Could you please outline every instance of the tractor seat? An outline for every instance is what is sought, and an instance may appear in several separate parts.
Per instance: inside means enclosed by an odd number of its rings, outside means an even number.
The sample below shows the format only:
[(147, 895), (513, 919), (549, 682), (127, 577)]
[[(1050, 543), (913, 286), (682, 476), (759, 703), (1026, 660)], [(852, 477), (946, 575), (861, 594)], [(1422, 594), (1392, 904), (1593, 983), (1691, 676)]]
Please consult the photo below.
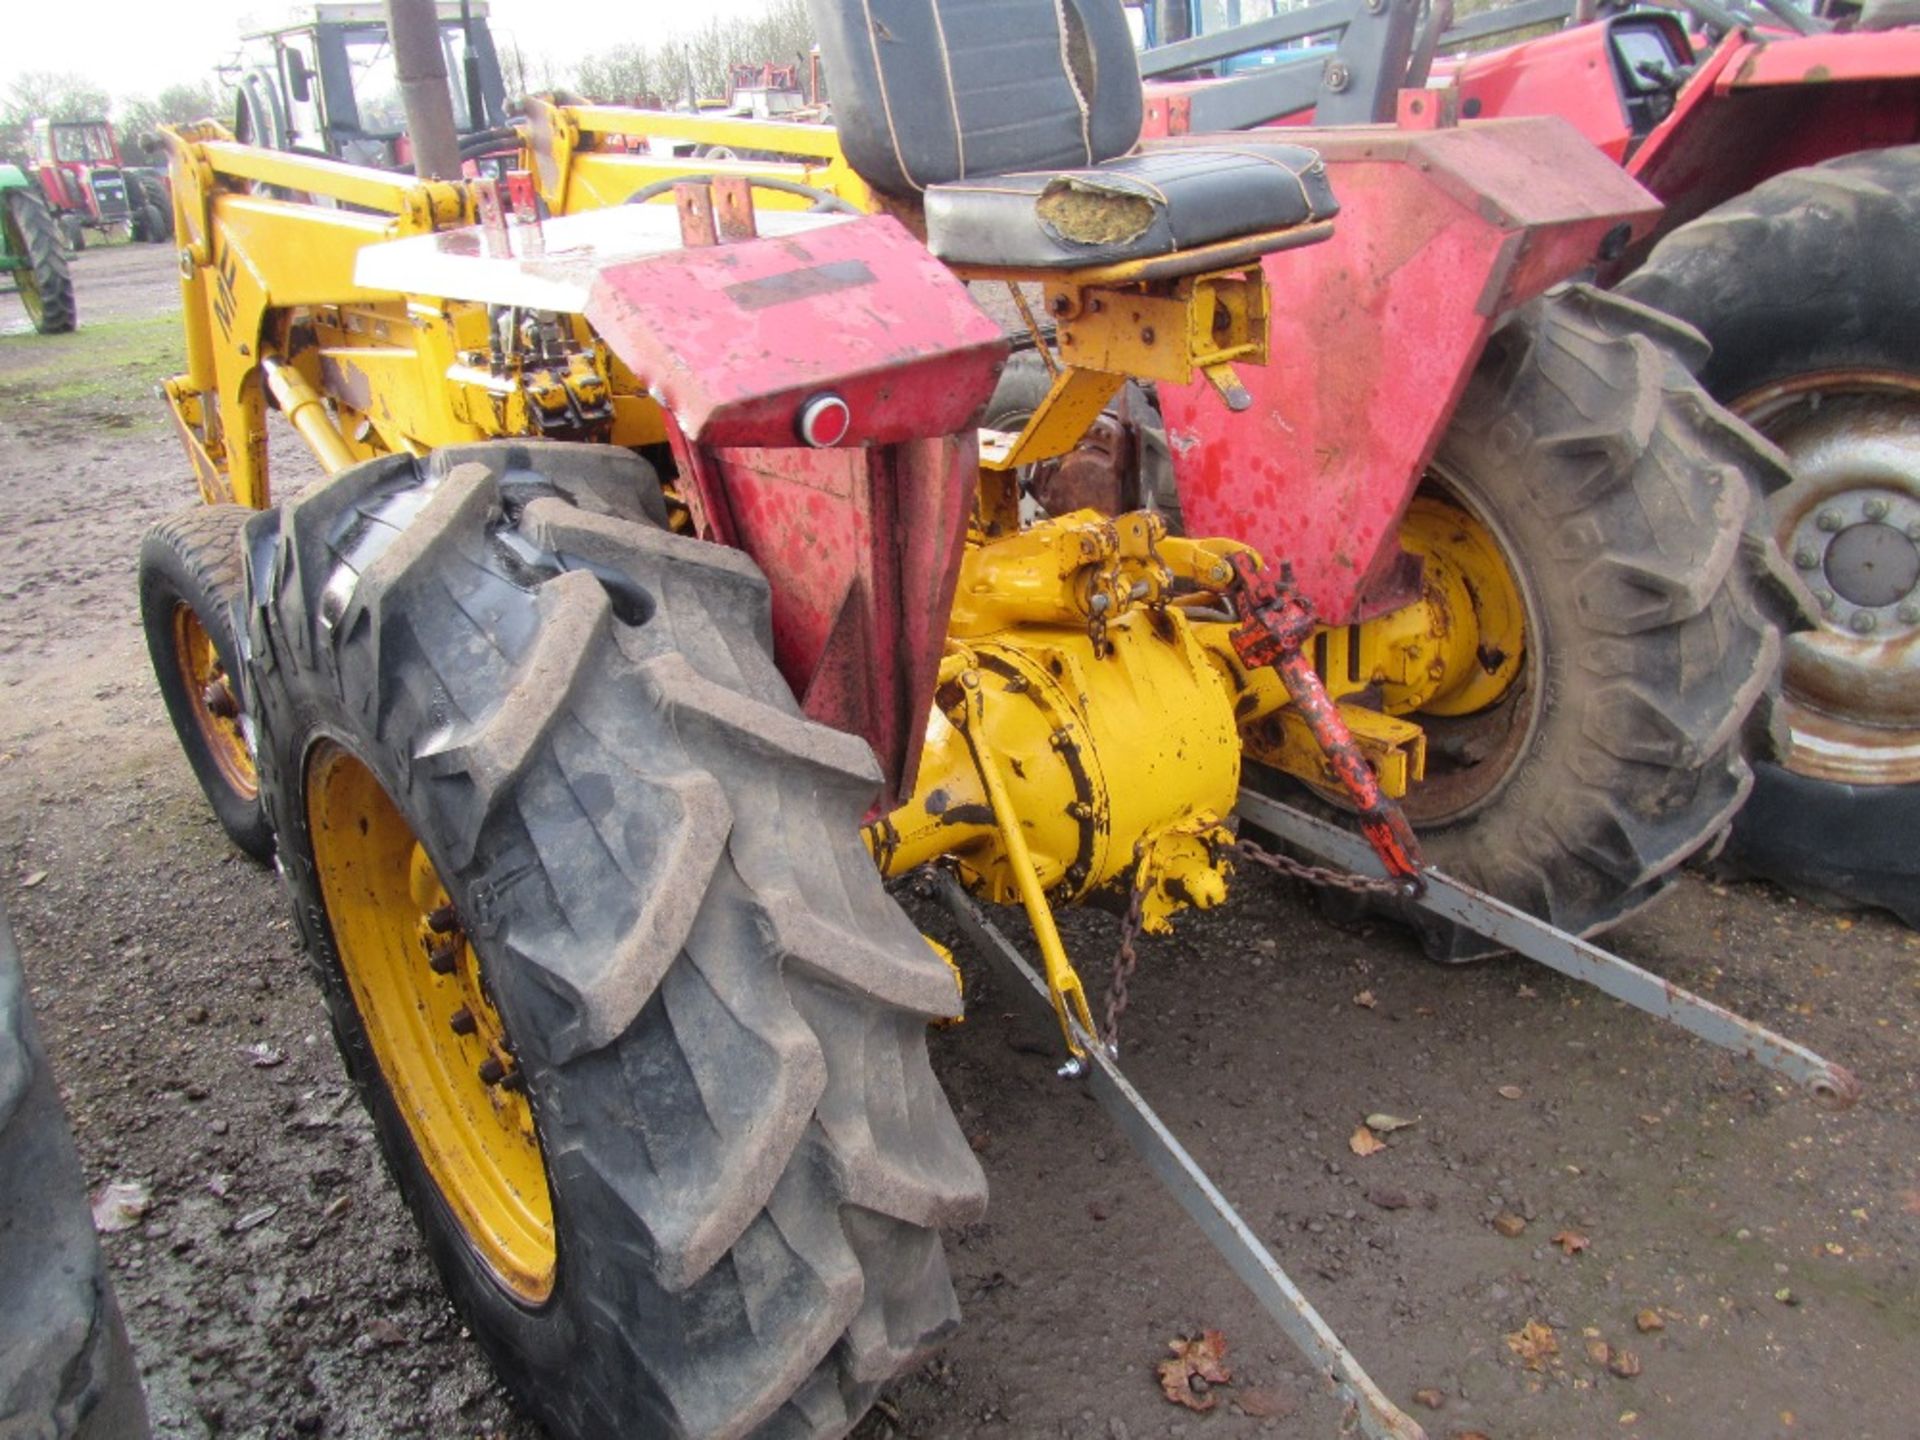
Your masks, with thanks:
[(929, 249), (949, 265), (1010, 270), (1071, 270), (1164, 256), (1221, 242), (1330, 219), (1338, 210), (1321, 160), (1314, 150), (1291, 144), (1236, 140), (1232, 146), (1159, 150), (1112, 159), (1089, 168), (1017, 172), (927, 185), (923, 197)]

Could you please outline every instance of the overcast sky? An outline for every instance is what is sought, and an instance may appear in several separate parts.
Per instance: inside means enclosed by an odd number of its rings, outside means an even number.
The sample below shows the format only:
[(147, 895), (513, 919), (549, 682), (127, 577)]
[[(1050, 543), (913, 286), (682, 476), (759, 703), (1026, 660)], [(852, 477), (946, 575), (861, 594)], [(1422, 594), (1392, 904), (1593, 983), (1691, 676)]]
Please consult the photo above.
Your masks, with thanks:
[[(285, 21), (295, 8), (284, 0), (195, 0), (186, 6), (153, 0), (16, 0), (6, 0), (4, 53), (0, 53), (0, 87), (25, 70), (77, 71), (118, 98), (153, 94), (170, 83), (194, 81), (234, 54), (242, 28), (266, 28)], [(543, 53), (568, 66), (597, 48), (625, 42), (651, 45), (671, 33), (697, 27), (712, 17), (761, 13), (766, 0), (492, 0), (492, 24), (497, 39), (515, 38), (530, 58)]]

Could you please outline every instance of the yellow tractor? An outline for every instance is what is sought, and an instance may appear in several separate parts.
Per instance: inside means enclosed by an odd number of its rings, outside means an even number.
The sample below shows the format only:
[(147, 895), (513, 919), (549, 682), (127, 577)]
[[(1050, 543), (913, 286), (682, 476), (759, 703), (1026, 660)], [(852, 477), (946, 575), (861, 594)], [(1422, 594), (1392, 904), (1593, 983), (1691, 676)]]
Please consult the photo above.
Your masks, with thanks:
[[(525, 175), (505, 183), (408, 178), (238, 144), (211, 122), (168, 133), (189, 363), (166, 392), (204, 502), (154, 530), (141, 554), (142, 613), (163, 692), (195, 769), (236, 844), (278, 863), (345, 1058), (449, 1291), (519, 1401), (556, 1436), (837, 1436), (958, 1320), (938, 1231), (980, 1214), (986, 1185), (928, 1064), (928, 1023), (960, 1014), (959, 968), (898, 907), (885, 882), (937, 861), (970, 898), (1021, 905), (1034, 925), (1068, 1073), (1110, 1077), (1117, 1006), (1097, 1023), (1051, 907), (1106, 893), (1129, 905), (1131, 934), (1224, 899), (1236, 862), (1268, 858), (1233, 833), (1246, 735), (1276, 733), (1361, 820), (1381, 892), (1437, 887), (1390, 795), (1419, 786), (1420, 726), (1327, 699), (1325, 638), (1282, 563), (1229, 538), (1176, 537), (1148, 510), (1021, 519), (1020, 468), (1070, 453), (1126, 378), (1210, 385), (1225, 408), (1245, 403), (1238, 368), (1268, 361), (1267, 258), (1323, 242), (1337, 222), (1324, 165), (1311, 148), (1250, 140), (1132, 153), (1142, 102), (1118, 0), (959, 6), (892, 0), (886, 48), (846, 44), (862, 5), (817, 3), (848, 158), (766, 187), (735, 171), (641, 195), (676, 164), (579, 143), (587, 128), (640, 121), (535, 105)], [(1043, 285), (1050, 389), (1018, 435), (975, 430), (1011, 347), (967, 281)], [(1378, 1435), (1417, 1436), (1288, 1285), (1273, 1309)], [(1429, 602), (1403, 624), (1424, 666), (1477, 665), (1468, 616)], [(268, 411), (277, 409), (330, 478), (277, 504), (270, 482)], [(1771, 1036), (1767, 1060), (1834, 1089), (1839, 1072)]]

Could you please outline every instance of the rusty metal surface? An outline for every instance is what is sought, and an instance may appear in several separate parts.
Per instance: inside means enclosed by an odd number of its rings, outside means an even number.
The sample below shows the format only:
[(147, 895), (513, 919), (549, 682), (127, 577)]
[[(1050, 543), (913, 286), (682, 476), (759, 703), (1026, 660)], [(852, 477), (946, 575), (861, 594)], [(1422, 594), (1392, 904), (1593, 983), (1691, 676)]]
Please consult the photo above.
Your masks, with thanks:
[(1209, 385), (1160, 388), (1186, 526), (1191, 533), (1230, 535), (1293, 565), (1301, 589), (1327, 623), (1349, 623), (1402, 601), (1385, 582), (1399, 560), (1398, 522), (1499, 315), (1593, 260), (1603, 241), (1622, 224), (1644, 228), (1658, 211), (1654, 201), (1561, 120), (1541, 119), (1412, 132), (1378, 128), (1298, 132), (1326, 158), (1342, 210), (1331, 241), (1263, 261), (1272, 294), (1271, 364), (1239, 372), (1256, 404), (1247, 414), (1229, 415)]
[[(1797, 1084), (1819, 1104), (1833, 1109), (1848, 1108), (1860, 1098), (1861, 1086), (1849, 1071), (1762, 1026), (1438, 871), (1428, 868), (1426, 894), (1416, 903), (1435, 915), (1486, 936), (1524, 956), (1686, 1030), (1709, 1043), (1745, 1057)], [(1364, 874), (1380, 874), (1382, 868), (1365, 841), (1337, 827), (1244, 789), (1237, 809), (1246, 823)]]
[[(1371, 1440), (1425, 1440), (1426, 1431), (1383, 1393), (1237, 1211), (1092, 1036), (1083, 1032), (1079, 1038), (1086, 1055), (1083, 1072), (1089, 1089), (1159, 1179), (1345, 1408), (1343, 1432), (1352, 1426)], [(1050, 1019), (1053, 1012), (1046, 984), (949, 874), (936, 879), (936, 893), (971, 942), (1011, 983), (1015, 993), (1032, 996)]]
[(1244, 617), (1230, 634), (1234, 650), (1247, 668), (1272, 667), (1279, 675), (1298, 713), (1304, 718), (1329, 769), (1352, 802), (1363, 834), (1388, 873), (1411, 882), (1410, 893), (1420, 893), (1422, 868), (1419, 845), (1400, 807), (1384, 793), (1374, 772), (1302, 647), (1319, 628), (1313, 611), (1296, 590), (1289, 568), (1260, 570), (1246, 552), (1232, 552), (1225, 558), (1236, 576), (1228, 591)]

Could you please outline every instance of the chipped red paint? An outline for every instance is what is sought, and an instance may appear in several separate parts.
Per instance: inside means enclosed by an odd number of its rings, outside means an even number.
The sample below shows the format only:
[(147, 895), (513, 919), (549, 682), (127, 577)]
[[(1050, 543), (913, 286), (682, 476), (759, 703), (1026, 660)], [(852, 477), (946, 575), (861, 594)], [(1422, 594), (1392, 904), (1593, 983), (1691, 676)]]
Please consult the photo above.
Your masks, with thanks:
[(1238, 659), (1249, 669), (1271, 667), (1278, 673), (1298, 713), (1304, 718), (1331, 770), (1354, 804), (1361, 829), (1389, 874), (1420, 883), (1422, 863), (1418, 842), (1401, 808), (1381, 789), (1375, 772), (1356, 742), (1303, 648), (1319, 626), (1313, 609), (1294, 585), (1290, 566), (1264, 567), (1243, 551), (1226, 557), (1236, 576), (1228, 590), (1243, 618), (1229, 635)]
[(1272, 296), (1271, 363), (1238, 371), (1256, 403), (1250, 412), (1231, 416), (1208, 384), (1160, 389), (1186, 527), (1191, 534), (1230, 536), (1292, 566), (1299, 589), (1323, 619), (1349, 624), (1412, 599), (1397, 539), (1399, 521), (1498, 317), (1594, 260), (1604, 240), (1623, 223), (1644, 229), (1658, 212), (1657, 203), (1561, 120), (1531, 119), (1417, 132), (1378, 128), (1306, 131), (1301, 138), (1323, 154), (1342, 210), (1331, 240), (1264, 260)]
[(892, 217), (874, 216), (835, 223), (801, 233), (681, 250), (609, 267), (597, 279), (586, 313), (598, 333), (661, 401), (696, 445), (795, 445), (795, 421), (803, 403), (824, 389), (839, 394), (849, 405), (853, 422), (843, 445), (887, 444), (964, 431), (988, 397), (1007, 348), (1005, 336), (956, 280)]
[[(784, 237), (715, 244), (624, 264), (602, 273), (587, 312), (599, 333), (669, 411), (669, 437), (699, 534), (749, 553), (770, 580), (776, 661), (809, 716), (869, 740), (882, 764), (888, 809), (910, 791), (946, 631), (977, 476), (975, 418), (990, 394), (1008, 347), (999, 328), (896, 221), (874, 216)], [(836, 447), (806, 448), (794, 429), (799, 410), (822, 392), (841, 396), (852, 414), (848, 433)]]

